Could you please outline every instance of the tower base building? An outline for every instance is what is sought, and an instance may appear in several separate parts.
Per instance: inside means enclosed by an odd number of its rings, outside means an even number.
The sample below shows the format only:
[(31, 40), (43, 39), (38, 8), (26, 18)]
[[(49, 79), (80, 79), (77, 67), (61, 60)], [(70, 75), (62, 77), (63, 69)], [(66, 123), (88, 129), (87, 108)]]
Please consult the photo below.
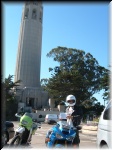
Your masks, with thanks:
[(48, 93), (49, 92), (44, 91), (40, 88), (32, 87), (25, 87), (22, 89), (21, 87), (17, 93), (17, 96), (18, 102), (23, 103), (24, 103), (23, 107), (26, 108), (26, 107), (30, 107), (36, 110), (41, 109), (43, 109), (49, 107), (48, 98), (49, 100)]

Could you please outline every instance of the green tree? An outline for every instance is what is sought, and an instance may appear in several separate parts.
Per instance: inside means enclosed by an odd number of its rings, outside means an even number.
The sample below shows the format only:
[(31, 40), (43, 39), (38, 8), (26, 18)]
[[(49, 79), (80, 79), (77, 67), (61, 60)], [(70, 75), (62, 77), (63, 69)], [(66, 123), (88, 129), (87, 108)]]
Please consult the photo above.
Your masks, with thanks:
[(96, 104), (90, 108), (91, 111), (95, 111), (97, 116), (100, 116), (102, 111), (103, 111), (105, 107), (104, 106), (99, 103), (101, 102), (96, 102), (98, 103), (94, 103)]
[(22, 81), (19, 80), (16, 82), (11, 81), (13, 80), (13, 75), (9, 75), (7, 79), (6, 77), (5, 79), (2, 83), (4, 94), (4, 99), (1, 101), (3, 101), (5, 106), (3, 106), (5, 110), (4, 112), (6, 113), (4, 115), (6, 116), (6, 120), (13, 120), (15, 118), (14, 115), (16, 113), (18, 104), (16, 99), (15, 96), (13, 89), (14, 88), (15, 88), (20, 85), (18, 84)]
[(15, 82), (11, 81), (13, 80), (13, 75), (9, 75), (7, 79), (6, 77), (4, 82), (3, 82), (5, 90), (6, 96), (6, 100), (9, 101), (14, 99), (14, 95), (13, 88), (17, 87), (18, 85), (19, 87), (19, 83), (22, 81), (19, 80)]
[(91, 100), (93, 95), (94, 94), (104, 88), (103, 87), (101, 84), (103, 78), (106, 74), (109, 79), (108, 74), (108, 70), (98, 64), (98, 61), (89, 53), (85, 53), (85, 51), (71, 48), (62, 47), (58, 47), (53, 49), (47, 54), (48, 57), (52, 57), (54, 61), (57, 61), (59, 65), (54, 68), (49, 68), (49, 70), (51, 73), (51, 78), (47, 79), (44, 85), (44, 80), (42, 79), (44, 89), (48, 91), (49, 95), (53, 98), (58, 101), (65, 100), (65, 98), (68, 94), (72, 94), (76, 96), (77, 100), (77, 103), (80, 104), (85, 101), (87, 100)]
[[(6, 106), (5, 103), (6, 99), (5, 101), (5, 95), (4, 86), (2, 83), (1, 90), (1, 138), (4, 132), (4, 126), (6, 118), (4, 114), (5, 114), (6, 107), (4, 106)], [(2, 146), (3, 144), (1, 140), (1, 142), (1, 150), (3, 148)]]
[(103, 96), (104, 101), (109, 101), (110, 99), (110, 82), (111, 78), (110, 80), (111, 74), (110, 70), (106, 70), (108, 71), (106, 72), (101, 80), (101, 87), (102, 87), (104, 91)]

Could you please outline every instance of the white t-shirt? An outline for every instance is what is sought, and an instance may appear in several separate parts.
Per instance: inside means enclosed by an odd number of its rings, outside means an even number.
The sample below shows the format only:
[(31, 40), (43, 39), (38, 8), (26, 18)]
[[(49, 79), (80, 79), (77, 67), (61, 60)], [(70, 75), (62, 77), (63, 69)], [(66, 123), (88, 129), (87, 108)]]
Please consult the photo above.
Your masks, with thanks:
[(74, 112), (73, 107), (70, 107), (66, 109), (67, 116), (68, 115), (70, 115)]

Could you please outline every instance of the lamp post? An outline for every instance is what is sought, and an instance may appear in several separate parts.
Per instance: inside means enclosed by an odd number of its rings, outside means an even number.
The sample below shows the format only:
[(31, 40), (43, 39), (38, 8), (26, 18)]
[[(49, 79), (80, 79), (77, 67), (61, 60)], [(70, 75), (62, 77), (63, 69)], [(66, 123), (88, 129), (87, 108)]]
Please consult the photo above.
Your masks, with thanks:
[(27, 102), (29, 106), (29, 101), (30, 97), (29, 99), (30, 95), (30, 92), (28, 92), (28, 97)]
[(22, 88), (21, 95), (21, 103), (23, 99), (23, 90)]
[(26, 88), (25, 86), (22, 90), (21, 95), (21, 101), (23, 101), (23, 98), (24, 92)]
[(105, 102), (106, 100), (104, 98), (104, 108), (105, 106)]

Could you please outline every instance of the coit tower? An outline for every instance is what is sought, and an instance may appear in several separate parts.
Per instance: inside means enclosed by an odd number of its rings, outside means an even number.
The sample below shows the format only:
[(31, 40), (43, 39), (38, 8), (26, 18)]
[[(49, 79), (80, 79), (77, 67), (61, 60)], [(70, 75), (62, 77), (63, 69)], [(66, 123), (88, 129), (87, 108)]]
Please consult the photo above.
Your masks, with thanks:
[(43, 11), (42, 2), (40, 1), (26, 1), (23, 9), (21, 22), (19, 39), (18, 46), (17, 60), (16, 64), (15, 75), (15, 82), (19, 80), (21, 80), (20, 86), (20, 90), (17, 92), (17, 96), (20, 103), (21, 102), (25, 104), (24, 106), (26, 107), (31, 106), (29, 107), (41, 108), (47, 105), (48, 97), (48, 93), (44, 91), (41, 89), (40, 80), (41, 57), (42, 35), (42, 29)]
[(40, 73), (41, 59), (41, 55), (42, 37), (42, 27), (43, 13), (43, 9), (41, 1), (31, 1), (25, 3), (22, 15), (20, 31), (18, 47), (18, 51), (17, 58), (15, 74), (15, 81), (19, 80), (23, 81), (21, 83), (21, 87), (29, 87), (27, 86), (34, 87), (40, 87)]

